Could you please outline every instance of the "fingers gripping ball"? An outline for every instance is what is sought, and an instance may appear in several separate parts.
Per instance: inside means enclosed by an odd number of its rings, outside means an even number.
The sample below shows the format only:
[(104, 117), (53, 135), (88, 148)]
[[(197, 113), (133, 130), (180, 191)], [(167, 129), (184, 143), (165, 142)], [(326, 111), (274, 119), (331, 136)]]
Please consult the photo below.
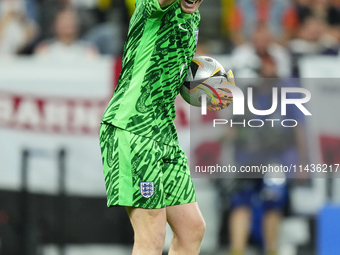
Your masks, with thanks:
[(234, 78), (232, 71), (230, 69), (227, 73), (221, 64), (213, 58), (204, 56), (194, 57), (191, 63), (186, 80), (181, 87), (180, 93), (185, 101), (194, 106), (201, 107), (202, 95), (205, 94), (207, 98), (207, 110), (212, 111), (217, 111), (227, 107), (233, 102), (233, 96), (230, 90), (226, 88), (219, 88), (221, 84), (231, 85), (235, 85)]

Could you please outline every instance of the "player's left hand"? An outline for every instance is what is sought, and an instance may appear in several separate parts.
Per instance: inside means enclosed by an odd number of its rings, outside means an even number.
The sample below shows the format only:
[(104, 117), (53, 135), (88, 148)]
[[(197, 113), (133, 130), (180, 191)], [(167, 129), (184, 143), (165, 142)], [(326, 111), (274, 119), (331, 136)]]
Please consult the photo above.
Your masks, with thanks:
[[(215, 100), (213, 100), (212, 99), (211, 104), (208, 105), (207, 110), (212, 111), (218, 111), (229, 106), (233, 101), (233, 97), (232, 93), (229, 89), (225, 88), (220, 88), (216, 90), (218, 95), (221, 100), (221, 103), (220, 101), (216, 96)], [(231, 70), (229, 70), (224, 78), (220, 84), (224, 84), (233, 85), (235, 86), (235, 82), (233, 74)], [(222, 106), (221, 104), (222, 101)]]

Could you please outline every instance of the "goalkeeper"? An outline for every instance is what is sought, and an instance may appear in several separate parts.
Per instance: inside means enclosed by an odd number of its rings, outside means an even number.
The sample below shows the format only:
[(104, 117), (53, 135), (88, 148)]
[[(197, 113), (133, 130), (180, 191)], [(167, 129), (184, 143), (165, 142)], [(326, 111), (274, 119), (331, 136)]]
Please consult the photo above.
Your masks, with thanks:
[(174, 101), (187, 74), (187, 70), (195, 53), (198, 33), (198, 26), (200, 18), (198, 8), (203, 0), (137, 0), (135, 11), (131, 19), (127, 40), (124, 47), (123, 66), (115, 92), (103, 116), (100, 132), (100, 139), (107, 195), (107, 207), (125, 206), (134, 231), (134, 240), (133, 255), (145, 255), (162, 254), (165, 237), (166, 220), (172, 229), (174, 233), (171, 244), (169, 254), (181, 254), (190, 255), (198, 254), (205, 229), (205, 223), (196, 202), (195, 192), (186, 157), (178, 143), (176, 130), (174, 125), (175, 111)]

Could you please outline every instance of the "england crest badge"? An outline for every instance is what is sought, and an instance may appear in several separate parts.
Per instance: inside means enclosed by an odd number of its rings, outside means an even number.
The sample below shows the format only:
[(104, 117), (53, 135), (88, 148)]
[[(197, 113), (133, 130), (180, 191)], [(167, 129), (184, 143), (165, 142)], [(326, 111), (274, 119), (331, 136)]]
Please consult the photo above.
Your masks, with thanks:
[(140, 191), (141, 195), (145, 198), (151, 198), (149, 197), (153, 196), (154, 192), (154, 182), (140, 182)]

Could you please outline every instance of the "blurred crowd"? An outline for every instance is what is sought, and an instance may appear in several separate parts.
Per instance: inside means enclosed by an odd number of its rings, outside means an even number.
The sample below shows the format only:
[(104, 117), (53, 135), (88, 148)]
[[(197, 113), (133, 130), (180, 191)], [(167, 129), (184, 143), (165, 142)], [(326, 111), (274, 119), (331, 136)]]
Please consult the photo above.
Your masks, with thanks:
[(128, 10), (124, 1), (97, 0), (0, 0), (0, 56), (28, 55), (37, 54), (41, 56), (50, 56), (56, 58), (65, 58), (69, 59), (78, 55), (92, 57), (100, 54), (118, 56), (122, 54), (123, 42), (126, 32), (128, 21)]
[[(259, 70), (263, 69), (263, 65), (269, 66), (268, 63), (272, 62), (272, 66), (276, 66), (276, 73), (271, 74), (272, 77), (298, 77), (299, 75), (296, 65), (297, 60), (300, 56), (311, 55), (339, 55), (340, 31), (340, 2), (335, 0), (295, 0), (291, 1), (277, 0), (239, 0), (234, 2), (230, 7), (231, 11), (223, 15), (223, 27), (233, 47), (232, 51), (234, 57), (233, 62), (236, 66), (236, 71), (242, 71), (242, 73), (238, 73), (238, 77), (251, 77), (258, 76)], [(260, 74), (260, 76), (268, 76), (268, 74)], [(227, 2), (229, 0), (221, 0)]]
[[(299, 56), (309, 54), (326, 54), (337, 55), (339, 51), (340, 35), (340, 0), (220, 0), (215, 2), (220, 6), (220, 32), (213, 37), (204, 34), (204, 29), (200, 36), (198, 53), (210, 54), (231, 53), (236, 57), (235, 62), (242, 71), (241, 76), (249, 76), (254, 75), (254, 71), (259, 70), (259, 63), (273, 60), (277, 68), (278, 77), (296, 75), (294, 71), (294, 62)], [(0, 56), (26, 55), (37, 54), (43, 56), (49, 56), (68, 59), (78, 55), (93, 57), (99, 54), (117, 56), (121, 55), (129, 21), (134, 9), (134, 0), (0, 0)], [(202, 10), (202, 25), (208, 27), (217, 24), (209, 24), (210, 20), (209, 16), (217, 14)], [(248, 68), (243, 67), (245, 60)], [(219, 47), (215, 46), (217, 39)]]

